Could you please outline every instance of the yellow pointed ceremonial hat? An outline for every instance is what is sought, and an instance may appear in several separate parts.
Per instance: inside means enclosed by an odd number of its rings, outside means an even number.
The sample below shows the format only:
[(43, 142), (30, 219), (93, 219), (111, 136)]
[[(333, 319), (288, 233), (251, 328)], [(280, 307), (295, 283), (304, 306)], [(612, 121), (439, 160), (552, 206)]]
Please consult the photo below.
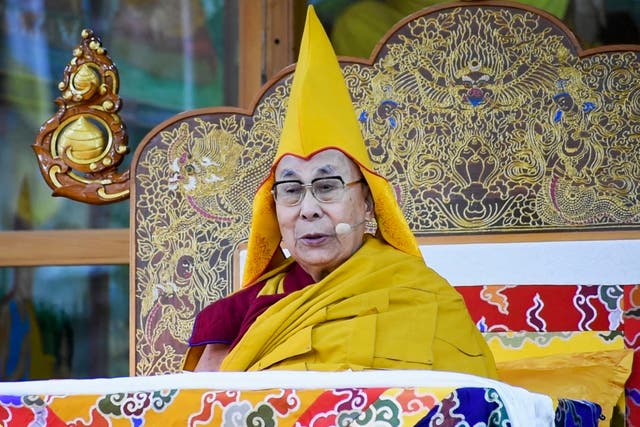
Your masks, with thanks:
[(284, 155), (293, 155), (306, 159), (321, 151), (328, 149), (340, 150), (358, 165), (370, 189), (375, 205), (375, 214), (378, 227), (378, 236), (393, 246), (404, 252), (421, 257), (419, 247), (398, 205), (391, 187), (385, 179), (374, 172), (351, 99), (339, 64), (331, 44), (312, 6), (308, 6), (306, 22), (301, 42), (299, 58), (295, 70), (285, 119), (276, 155), (269, 175), (259, 188), (253, 206), (253, 217), (249, 237), (247, 257), (243, 277), (243, 285), (251, 284), (261, 275), (281, 262), (284, 258), (280, 250), (281, 237), (277, 220), (274, 201), (271, 194), (275, 168)]

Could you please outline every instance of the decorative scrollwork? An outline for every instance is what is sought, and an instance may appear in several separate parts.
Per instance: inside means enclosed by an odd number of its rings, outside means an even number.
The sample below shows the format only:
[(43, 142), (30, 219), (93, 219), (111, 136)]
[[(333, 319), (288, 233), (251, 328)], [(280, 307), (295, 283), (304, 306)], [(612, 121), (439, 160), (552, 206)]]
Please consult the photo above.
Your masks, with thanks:
[(121, 101), (118, 95), (119, 78), (117, 69), (104, 48), (99, 38), (86, 29), (82, 31), (82, 42), (73, 52), (73, 57), (65, 68), (62, 81), (57, 85), (62, 95), (55, 100), (58, 107), (56, 114), (43, 124), (33, 146), (43, 178), (53, 190), (53, 195), (93, 204), (104, 204), (120, 201), (129, 197), (129, 171), (118, 173), (117, 168), (129, 150), (127, 145), (128, 139), (125, 126), (118, 114), (121, 107)]

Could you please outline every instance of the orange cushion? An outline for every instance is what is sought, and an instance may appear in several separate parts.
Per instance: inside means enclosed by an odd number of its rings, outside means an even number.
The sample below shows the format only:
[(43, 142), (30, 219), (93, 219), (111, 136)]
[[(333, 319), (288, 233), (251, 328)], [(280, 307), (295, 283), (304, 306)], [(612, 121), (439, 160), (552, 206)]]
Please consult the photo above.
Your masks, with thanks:
[(609, 425), (613, 412), (614, 407), (623, 395), (625, 384), (632, 370), (633, 350), (629, 349), (561, 354), (501, 362), (497, 362), (498, 374), (500, 380), (512, 385), (522, 387), (528, 390), (548, 395), (553, 399), (564, 398), (587, 400), (599, 404), (606, 419), (599, 425)]

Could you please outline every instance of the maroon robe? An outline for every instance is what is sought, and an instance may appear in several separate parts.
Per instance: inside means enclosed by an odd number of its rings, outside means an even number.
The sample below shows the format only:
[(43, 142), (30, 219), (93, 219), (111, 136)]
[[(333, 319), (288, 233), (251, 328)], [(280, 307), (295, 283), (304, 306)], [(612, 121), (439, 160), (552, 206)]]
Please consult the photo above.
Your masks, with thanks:
[(267, 280), (259, 282), (212, 303), (199, 312), (195, 321), (191, 337), (188, 342), (190, 347), (216, 343), (229, 344), (232, 349), (257, 318), (261, 314), (273, 304), (289, 294), (314, 283), (312, 277), (301, 268), (297, 263), (293, 263), (286, 275), (283, 283), (284, 293), (272, 295), (258, 295), (264, 286)]

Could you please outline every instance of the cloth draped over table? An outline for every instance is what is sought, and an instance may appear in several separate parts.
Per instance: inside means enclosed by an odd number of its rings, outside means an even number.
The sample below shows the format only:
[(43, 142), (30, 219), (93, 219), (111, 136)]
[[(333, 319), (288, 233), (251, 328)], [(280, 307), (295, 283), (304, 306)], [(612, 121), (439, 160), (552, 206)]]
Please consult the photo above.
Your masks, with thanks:
[(453, 424), (547, 427), (551, 426), (596, 425), (600, 411), (589, 402), (562, 400), (555, 406), (549, 397), (489, 379), (458, 373), (419, 370), (379, 371), (350, 372), (292, 372), (284, 371), (188, 373), (155, 376), (80, 380), (59, 380), (0, 383), (0, 424), (9, 427), (31, 425), (63, 426), (70, 425), (100, 425), (117, 427), (197, 424), (203, 426), (248, 425), (300, 425), (317, 427), (332, 425), (383, 425), (391, 427), (412, 425)]

